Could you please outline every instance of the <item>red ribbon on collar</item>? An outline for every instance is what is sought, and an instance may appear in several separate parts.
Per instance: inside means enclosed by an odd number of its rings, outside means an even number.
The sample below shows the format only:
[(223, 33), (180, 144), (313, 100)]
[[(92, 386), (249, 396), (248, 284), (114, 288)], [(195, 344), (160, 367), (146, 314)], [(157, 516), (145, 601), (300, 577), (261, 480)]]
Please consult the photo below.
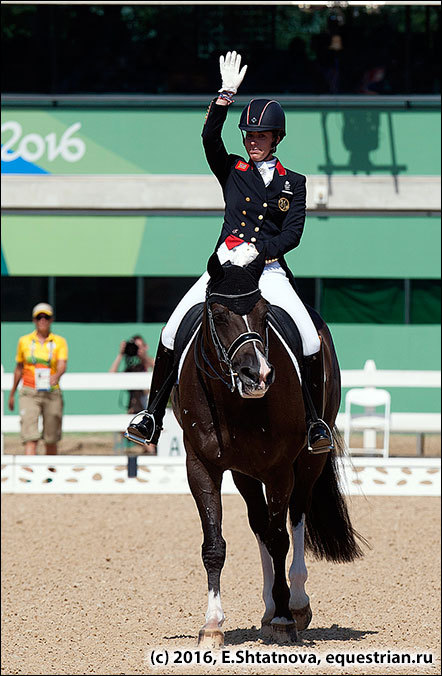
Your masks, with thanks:
[(278, 160), (275, 166), (276, 169), (279, 175), (282, 176), (287, 174), (287, 172), (286, 170)]

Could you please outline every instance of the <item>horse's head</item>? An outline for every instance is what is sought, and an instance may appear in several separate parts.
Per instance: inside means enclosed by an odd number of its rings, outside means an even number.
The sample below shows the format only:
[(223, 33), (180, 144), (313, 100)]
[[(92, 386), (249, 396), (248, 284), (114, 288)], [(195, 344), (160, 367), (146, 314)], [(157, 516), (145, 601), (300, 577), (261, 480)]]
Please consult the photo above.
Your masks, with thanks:
[(274, 379), (274, 367), (269, 363), (267, 353), (268, 347), (266, 321), (267, 303), (262, 297), (258, 285), (264, 262), (262, 255), (245, 267), (228, 264), (221, 265), (216, 253), (210, 257), (207, 269), (210, 275), (206, 303), (206, 320), (210, 336), (223, 368), (228, 367), (232, 391), (236, 386), (242, 398), (258, 398), (264, 396)]

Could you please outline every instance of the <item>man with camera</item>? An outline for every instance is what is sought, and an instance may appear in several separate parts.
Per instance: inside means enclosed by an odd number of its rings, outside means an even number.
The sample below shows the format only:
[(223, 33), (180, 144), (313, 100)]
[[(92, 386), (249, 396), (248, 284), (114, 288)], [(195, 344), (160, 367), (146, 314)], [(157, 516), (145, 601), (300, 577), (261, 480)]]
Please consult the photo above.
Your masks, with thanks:
[[(154, 367), (154, 359), (148, 355), (148, 345), (140, 335), (135, 335), (127, 341), (120, 342), (120, 349), (118, 354), (111, 366), (109, 372), (117, 373), (124, 357), (125, 365), (124, 371), (129, 372), (146, 372)], [(127, 412), (131, 414), (146, 408), (147, 400), (147, 391), (139, 390), (134, 391), (129, 391), (129, 399), (127, 407)]]

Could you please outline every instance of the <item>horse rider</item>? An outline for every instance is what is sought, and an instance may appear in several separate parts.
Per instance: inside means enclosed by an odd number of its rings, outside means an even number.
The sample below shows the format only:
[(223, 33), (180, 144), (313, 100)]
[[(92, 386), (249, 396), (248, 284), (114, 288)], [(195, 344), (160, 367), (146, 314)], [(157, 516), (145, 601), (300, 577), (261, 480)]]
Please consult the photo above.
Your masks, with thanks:
[[(284, 259), (285, 254), (298, 246), (304, 229), (306, 198), (305, 176), (285, 168), (273, 153), (286, 134), (285, 113), (276, 100), (258, 99), (251, 100), (241, 113), (239, 125), (248, 159), (228, 153), (222, 140), (221, 134), (228, 110), (248, 68), (241, 68), (241, 56), (233, 51), (219, 58), (222, 84), (217, 97), (210, 103), (202, 132), (203, 143), (208, 164), (221, 185), (225, 202), (224, 224), (215, 249), (222, 264), (228, 261), (237, 265), (246, 265), (260, 253), (264, 251), (265, 265), (259, 283), (262, 296), (270, 303), (282, 307), (293, 319), (301, 335), (304, 358), (302, 368), (309, 448), (312, 453), (326, 452), (333, 448), (331, 431), (323, 420), (324, 372), (321, 340), (307, 310), (295, 292), (293, 276)], [(181, 320), (191, 307), (204, 301), (209, 274), (205, 272), (187, 293), (176, 307), (162, 332), (153, 373), (148, 408), (139, 423), (131, 422), (126, 433), (131, 440), (142, 445), (148, 443), (157, 444), (167, 403), (173, 383), (170, 376), (174, 368), (174, 339)], [(170, 387), (162, 386), (169, 377)], [(156, 398), (154, 410), (150, 408)]]

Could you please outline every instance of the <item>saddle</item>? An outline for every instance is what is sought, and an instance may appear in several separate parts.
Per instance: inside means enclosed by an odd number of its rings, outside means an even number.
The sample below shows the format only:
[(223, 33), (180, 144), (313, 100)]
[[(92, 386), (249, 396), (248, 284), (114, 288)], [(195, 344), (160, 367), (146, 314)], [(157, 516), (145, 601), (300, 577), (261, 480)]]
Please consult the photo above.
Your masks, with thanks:
[[(273, 305), (269, 305), (267, 316), (267, 321), (268, 325), (276, 334), (283, 344), (285, 348), (291, 352), (301, 367), (303, 360), (302, 340), (298, 328), (288, 313), (278, 306)], [(186, 314), (182, 320), (177, 331), (174, 345), (175, 363), (179, 363), (183, 354), (192, 338), (201, 325), (204, 306), (203, 302), (192, 307)], [(316, 326), (317, 326), (318, 317), (321, 322), (319, 315), (311, 308), (307, 308)], [(312, 313), (316, 314), (315, 318)]]
[(184, 316), (178, 328), (175, 338), (174, 345), (175, 363), (179, 363), (182, 355), (195, 333), (201, 325), (204, 306), (204, 302), (201, 302), (192, 307)]

